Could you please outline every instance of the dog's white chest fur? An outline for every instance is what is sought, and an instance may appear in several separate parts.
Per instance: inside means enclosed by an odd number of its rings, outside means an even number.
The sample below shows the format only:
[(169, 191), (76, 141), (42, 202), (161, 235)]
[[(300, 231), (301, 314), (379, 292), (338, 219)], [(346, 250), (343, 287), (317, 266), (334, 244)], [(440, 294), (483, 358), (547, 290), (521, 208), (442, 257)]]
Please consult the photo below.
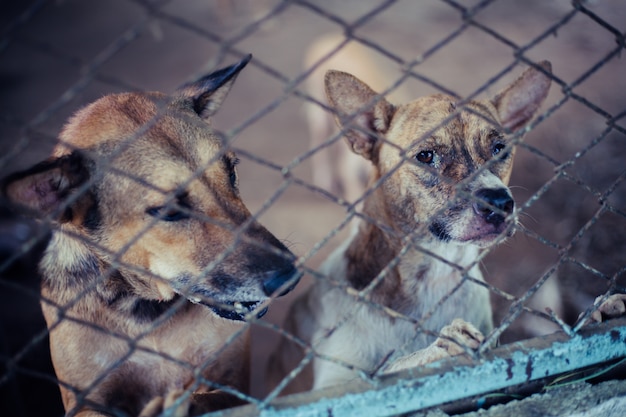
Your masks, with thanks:
[[(404, 317), (394, 315), (374, 303), (363, 300), (341, 288), (325, 281), (319, 282), (310, 294), (311, 311), (315, 312), (316, 330), (312, 338), (312, 344), (317, 353), (337, 361), (321, 359), (315, 361), (315, 377), (314, 388), (321, 388), (357, 377), (358, 368), (369, 374), (381, 366), (383, 360), (389, 356), (388, 363), (400, 357), (427, 347), (436, 337), (441, 328), (460, 316), (484, 332), (490, 331), (492, 325), (488, 291), (484, 286), (463, 278), (463, 268), (471, 267), (468, 275), (477, 280), (483, 281), (478, 266), (472, 265), (478, 257), (478, 249), (472, 246), (460, 246), (441, 243), (436, 243), (428, 246), (429, 251), (443, 260), (431, 260), (429, 270), (423, 274), (411, 260), (417, 259), (414, 254), (406, 253), (397, 267), (402, 277), (403, 292), (414, 298), (410, 301), (411, 309), (401, 312)], [(347, 264), (344, 254), (351, 241), (347, 241), (333, 253), (321, 268), (321, 272), (333, 279), (345, 278)], [(355, 367), (357, 371), (351, 371), (341, 363)], [(421, 329), (431, 332), (426, 334)]]

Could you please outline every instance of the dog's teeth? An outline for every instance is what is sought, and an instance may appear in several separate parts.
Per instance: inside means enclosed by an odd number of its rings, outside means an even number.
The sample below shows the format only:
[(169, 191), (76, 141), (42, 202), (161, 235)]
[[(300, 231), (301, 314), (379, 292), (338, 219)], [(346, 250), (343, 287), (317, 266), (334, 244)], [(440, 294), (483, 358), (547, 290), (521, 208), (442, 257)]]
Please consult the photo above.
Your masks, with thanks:
[(189, 299), (192, 303), (196, 303), (197, 304), (201, 302), (201, 299), (197, 297), (190, 297)]
[(235, 302), (234, 305), (235, 310), (238, 312), (240, 312), (244, 310), (244, 307), (241, 302)]

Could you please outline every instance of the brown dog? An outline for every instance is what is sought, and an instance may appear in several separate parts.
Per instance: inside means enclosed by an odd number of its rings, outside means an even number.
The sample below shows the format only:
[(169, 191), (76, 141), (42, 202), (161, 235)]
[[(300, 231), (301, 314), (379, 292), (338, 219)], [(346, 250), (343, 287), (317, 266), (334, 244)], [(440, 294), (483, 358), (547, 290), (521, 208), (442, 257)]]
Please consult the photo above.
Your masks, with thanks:
[(294, 255), (254, 219), (239, 197), (236, 169), (237, 158), (210, 127), (210, 118), (219, 107), (248, 58), (235, 65), (215, 72), (183, 87), (171, 96), (159, 93), (130, 93), (105, 96), (76, 113), (65, 127), (51, 158), (27, 171), (13, 175), (3, 182), (3, 193), (11, 202), (57, 224), (40, 266), (43, 277), (42, 307), (50, 332), (51, 353), (67, 415), (156, 415), (175, 401), (178, 414), (197, 414), (242, 403), (232, 392), (247, 393), (249, 382), (249, 341), (247, 319), (263, 315), (266, 300), (295, 286)]
[[(313, 376), (303, 373), (286, 392), (335, 385), (357, 377), (357, 370), (371, 374), (381, 367), (387, 372), (414, 366), (464, 351), (452, 339), (465, 346), (477, 347), (482, 340), (482, 334), (492, 330), (492, 317), (488, 293), (478, 265), (482, 251), (512, 234), (516, 221), (514, 202), (507, 187), (513, 164), (514, 147), (511, 133), (524, 128), (531, 120), (548, 94), (551, 78), (544, 73), (550, 71), (550, 63), (542, 62), (541, 71), (532, 67), (492, 99), (459, 104), (455, 98), (440, 94), (421, 98), (395, 107), (352, 74), (331, 70), (325, 76), (326, 94), (337, 112), (336, 118), (352, 151), (371, 162), (373, 171), (358, 231), (332, 254), (319, 270), (327, 279), (317, 279), (312, 288), (293, 304), (285, 329), (312, 346), (316, 354), (313, 365)], [(284, 341), (270, 366), (284, 375), (298, 365), (297, 348)]]

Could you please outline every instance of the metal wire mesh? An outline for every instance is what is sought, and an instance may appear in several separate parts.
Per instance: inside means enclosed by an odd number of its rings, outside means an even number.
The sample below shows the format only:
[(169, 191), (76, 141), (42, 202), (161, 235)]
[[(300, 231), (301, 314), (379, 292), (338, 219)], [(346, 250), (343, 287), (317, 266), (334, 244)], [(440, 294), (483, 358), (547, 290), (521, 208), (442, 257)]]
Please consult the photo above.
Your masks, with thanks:
[[(304, 106), (333, 111), (321, 94), (307, 86), (326, 62), (356, 44), (385, 68), (386, 88), (380, 95), (403, 94), (412, 98), (434, 93), (451, 95), (462, 105), (482, 96), (493, 96), (525, 66), (537, 67), (543, 58), (552, 61), (552, 91), (536, 119), (512, 141), (517, 150), (511, 185), (520, 219), (515, 237), (483, 253), (473, 262), (485, 271), (486, 283), (472, 278), (469, 267), (460, 267), (464, 280), (489, 288), (496, 325), (472, 360), (479, 364), (498, 341), (502, 344), (562, 330), (570, 339), (580, 331), (580, 325), (610, 294), (625, 292), (623, 248), (626, 234), (624, 147), (626, 104), (624, 90), (625, 6), (616, 2), (516, 2), (509, 0), (403, 2), (398, 0), (332, 2), (295, 0), (188, 2), (173, 0), (119, 0), (114, 2), (42, 1), (4, 6), (1, 40), (2, 106), (0, 172), (2, 176), (45, 159), (57, 142), (59, 127), (76, 109), (108, 93), (124, 91), (172, 91), (181, 83), (254, 54), (213, 122), (225, 148), (183, 180), (182, 189), (232, 150), (240, 157), (240, 192), (253, 216), (236, 229), (205, 213), (186, 213), (196, 219), (232, 232), (237, 238), (194, 279), (203, 279), (242, 244), (265, 245), (243, 233), (255, 220), (262, 223), (298, 256), (296, 264), (304, 279), (290, 295), (274, 300), (265, 319), (248, 317), (248, 325), (223, 340), (223, 352), (247, 331), (252, 330), (252, 390), (245, 393), (202, 375), (214, 357), (197, 366), (141, 343), (150, 330), (162, 326), (187, 303), (182, 299), (172, 305), (146, 331), (129, 338), (67, 313), (78, 299), (56, 306), (60, 319), (47, 328), (41, 319), (39, 283), (35, 266), (51, 234), (63, 233), (50, 217), (35, 223), (3, 209), (0, 272), (3, 291), (1, 386), (10, 415), (43, 415), (62, 415), (57, 384), (76, 392), (79, 403), (93, 406), (90, 393), (139, 351), (192, 373), (181, 400), (202, 386), (224, 390), (266, 412), (284, 388), (319, 356), (349, 367), (344, 361), (321, 354), (282, 327), (289, 304), (316, 280), (335, 280), (319, 271), (320, 264), (348, 235), (355, 220), (376, 224), (391, 234), (379, 220), (363, 213), (360, 203), (387, 180), (383, 176), (353, 198), (314, 181), (311, 162), (321, 154), (345, 145), (340, 132), (327, 133), (324, 142), (310, 145)], [(47, 336), (67, 319), (122, 342), (127, 350), (80, 389), (55, 376), (49, 362)], [(104, 247), (111, 264), (77, 297), (81, 298), (116, 276), (121, 268), (167, 283), (165, 278), (123, 260), (126, 252), (151, 231), (159, 219), (155, 218), (113, 252)], [(281, 336), (302, 347), (305, 357), (277, 387), (267, 383), (266, 362)], [(438, 331), (425, 329), (421, 322), (373, 302), (369, 294), (399, 264), (397, 256), (364, 288), (345, 290), (362, 303), (435, 337)], [(339, 33), (337, 47), (312, 63), (302, 64), (306, 49), (324, 33)], [(166, 192), (141, 176), (113, 166), (112, 160), (128, 148), (122, 147), (107, 162), (114, 174), (139, 183), (149, 191)], [(157, 116), (125, 141), (129, 147), (158, 121)], [(95, 178), (83, 185), (64, 205), (68, 207), (99, 180)], [(404, 251), (417, 247), (414, 239), (422, 230), (401, 236)], [(355, 370), (362, 381), (378, 380), (380, 371)], [(42, 391), (42, 402), (30, 404), (28, 391)], [(432, 316), (452, 293), (441, 299), (422, 319)], [(413, 163), (403, 148), (397, 151), (404, 154), (401, 165)], [(166, 205), (175, 204), (177, 196), (167, 194)]]

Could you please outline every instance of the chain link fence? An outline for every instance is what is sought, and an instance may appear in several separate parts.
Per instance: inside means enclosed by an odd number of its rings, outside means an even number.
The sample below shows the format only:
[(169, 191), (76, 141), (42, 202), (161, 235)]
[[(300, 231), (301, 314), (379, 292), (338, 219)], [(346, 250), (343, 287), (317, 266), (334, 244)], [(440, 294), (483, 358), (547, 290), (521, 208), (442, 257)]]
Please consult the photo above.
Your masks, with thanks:
[[(254, 217), (290, 248), (303, 277), (292, 293), (273, 300), (264, 319), (249, 318), (244, 330), (223, 341), (226, 347), (248, 330), (252, 333), (251, 384), (249, 393), (225, 388), (252, 405), (221, 413), (225, 415), (395, 415), (446, 404), (450, 413), (486, 405), (483, 400), (467, 403), (467, 398), (535, 382), (538, 391), (570, 372), (584, 380), (577, 371), (593, 366), (592, 376), (614, 366), (624, 355), (624, 323), (620, 319), (588, 330), (576, 324), (581, 312), (586, 317), (611, 294), (625, 292), (626, 192), (624, 162), (626, 155), (626, 66), (624, 62), (626, 6), (618, 1), (529, 1), (499, 0), (365, 1), (229, 0), (207, 2), (178, 0), (34, 1), (1, 5), (0, 78), (2, 85), (0, 131), (0, 175), (25, 169), (49, 156), (65, 120), (82, 106), (106, 94), (127, 91), (174, 91), (179, 85), (253, 54), (214, 120), (214, 128), (237, 155), (241, 197)], [(324, 69), (356, 47), (359, 58), (351, 58), (345, 69), (356, 74), (374, 71), (359, 62), (375, 62), (385, 80), (381, 88), (394, 104), (437, 92), (452, 96), (460, 102), (494, 95), (527, 68), (547, 59), (552, 62), (551, 92), (524, 137), (516, 139), (515, 163), (510, 182), (519, 221), (516, 234), (502, 244), (481, 253), (477, 262), (483, 270), (496, 324), (476, 354), (390, 377), (362, 370), (353, 384), (330, 390), (278, 398), (292, 380), (307, 371), (318, 353), (314, 346), (303, 345), (304, 359), (276, 384), (269, 383), (268, 364), (282, 337), (303, 344), (283, 327), (291, 303), (317, 281), (330, 279), (320, 269), (321, 262), (350, 235), (354, 220), (379, 222), (363, 214), (360, 201), (385, 181), (378, 181), (369, 188), (339, 188), (315, 174), (329, 174), (346, 144), (338, 131), (324, 131), (322, 141), (311, 143), (317, 125), (310, 123), (311, 108), (326, 118), (332, 112), (318, 86)], [(58, 386), (79, 390), (56, 377), (50, 362), (47, 328), (41, 313), (37, 263), (56, 225), (28, 220), (2, 207), (0, 247), (1, 365), (2, 416), (63, 415)], [(124, 340), (133, 348), (108, 371), (120, 367), (133, 354), (138, 342), (99, 328), (102, 335)], [(332, 33), (335, 46), (311, 60), (311, 47)], [(178, 357), (163, 355), (163, 362), (183, 369), (192, 367)], [(175, 305), (153, 325), (159, 327), (181, 307)], [(399, 260), (395, 257), (376, 279), (382, 281)], [(131, 236), (119, 246), (130, 249), (142, 236)], [(186, 386), (216, 385), (197, 376)], [(381, 310), (385, 309), (360, 292), (361, 301)], [(356, 174), (335, 171), (330, 179), (347, 178)], [(104, 282), (116, 273), (113, 266), (99, 280)], [(92, 377), (95, 386), (108, 376), (104, 373)], [(105, 410), (112, 415), (127, 415), (119, 410)], [(80, 392), (79, 398), (85, 402), (89, 392)], [(119, 263), (125, 253), (113, 253)], [(418, 335), (422, 323), (414, 322)], [(476, 379), (485, 384), (476, 390)]]

